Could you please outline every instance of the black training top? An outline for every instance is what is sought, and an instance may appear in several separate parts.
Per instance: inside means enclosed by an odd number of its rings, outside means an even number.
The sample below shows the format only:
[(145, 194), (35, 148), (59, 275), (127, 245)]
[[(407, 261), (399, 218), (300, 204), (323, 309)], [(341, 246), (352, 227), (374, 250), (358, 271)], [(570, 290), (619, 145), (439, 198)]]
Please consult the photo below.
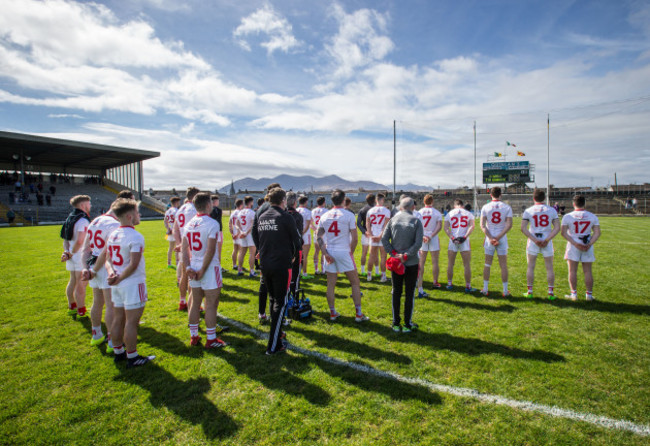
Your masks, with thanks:
[(60, 235), (64, 240), (71, 241), (74, 236), (74, 226), (80, 219), (85, 218), (90, 222), (90, 217), (83, 211), (79, 209), (74, 208), (68, 216), (61, 229)]
[(214, 207), (210, 214), (210, 217), (217, 221), (219, 223), (220, 231), (223, 231), (222, 221), (222, 217), (223, 213), (222, 209), (218, 207)]
[(357, 228), (364, 234), (367, 232), (366, 223), (367, 212), (373, 207), (367, 204), (360, 210), (360, 211), (357, 217)]
[(292, 260), (298, 253), (302, 244), (302, 237), (300, 237), (299, 232), (294, 219), (289, 213), (276, 206), (269, 206), (259, 217), (257, 223), (252, 229), (252, 234), (255, 245), (259, 251), (260, 266), (264, 270), (275, 270), (290, 269), (292, 266)]
[[(298, 228), (299, 234), (302, 238), (302, 234), (300, 231), (304, 226), (304, 221), (302, 215), (295, 209), (297, 208), (289, 207), (288, 206), (287, 211), (293, 218), (296, 223), (296, 227)], [(302, 243), (301, 245), (301, 246), (298, 251), (302, 251)]]

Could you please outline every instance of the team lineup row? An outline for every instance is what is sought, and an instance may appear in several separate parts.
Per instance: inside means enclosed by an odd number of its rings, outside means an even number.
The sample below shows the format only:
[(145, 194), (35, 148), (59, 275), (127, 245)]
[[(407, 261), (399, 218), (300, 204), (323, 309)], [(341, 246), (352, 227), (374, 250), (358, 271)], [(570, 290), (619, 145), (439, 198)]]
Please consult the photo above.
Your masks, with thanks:
[[(368, 280), (372, 280), (372, 268), (382, 268), (381, 280), (386, 281), (386, 264), (391, 269), (393, 286), (393, 330), (408, 332), (418, 328), (411, 320), (415, 285), (417, 281), (420, 296), (426, 295), (422, 287), (422, 279), (427, 253), (431, 253), (435, 288), (442, 287), (438, 282), (439, 233), (443, 228), (449, 239), (448, 251), (449, 261), (447, 288), (451, 289), (456, 254), (460, 251), (465, 269), (466, 292), (478, 291), (471, 287), (469, 237), (474, 229), (474, 216), (463, 208), (459, 199), (445, 218), (433, 207), (433, 196), (425, 196), (425, 207), (416, 212), (412, 199), (405, 197), (400, 201), (400, 212), (387, 210), (382, 194), (367, 196), (367, 204), (356, 217), (347, 208), (344, 193), (336, 190), (332, 197), (333, 209), (327, 210), (322, 196), (313, 212), (305, 207), (307, 198), (285, 193), (278, 187), (270, 187), (266, 202), (255, 213), (251, 196), (237, 202), (228, 222), (229, 231), (234, 240), (233, 265), (241, 276), (244, 256), (249, 251), (249, 274), (254, 276), (256, 258), (260, 259), (263, 277), (260, 282), (260, 319), (265, 320), (266, 294), (271, 294), (271, 332), (267, 354), (284, 351), (286, 335), (280, 328), (284, 322), (288, 295), (297, 291), (300, 278), (307, 278), (307, 256), (311, 243), (310, 229), (316, 234), (314, 262), (316, 272), (328, 275), (328, 300), (331, 321), (340, 316), (333, 305), (337, 273), (345, 273), (351, 284), (357, 322), (369, 319), (362, 313), (359, 279), (353, 255), (358, 241), (357, 227), (361, 233), (363, 276), (368, 253)], [(91, 315), (94, 345), (108, 341), (108, 348), (114, 352), (116, 361), (127, 360), (129, 368), (144, 364), (153, 358), (137, 354), (137, 326), (147, 299), (143, 252), (145, 239), (133, 228), (140, 222), (137, 204), (126, 190), (113, 204), (110, 211), (89, 223), (90, 197), (74, 196), (70, 203), (75, 208), (62, 228), (64, 251), (62, 258), (71, 274), (67, 292), (70, 312), (85, 318), (85, 280), (90, 280), (94, 298)], [(202, 304), (205, 300), (206, 349), (226, 345), (217, 335), (223, 329), (216, 322), (219, 293), (222, 286), (221, 247), (223, 239), (218, 198), (189, 188), (183, 206), (175, 197), (164, 219), (170, 241), (169, 264), (174, 251), (181, 254), (177, 270), (180, 293), (179, 310), (189, 309), (190, 345), (199, 345), (198, 327)], [(588, 300), (593, 299), (591, 265), (594, 260), (593, 245), (601, 234), (597, 217), (584, 210), (584, 197), (575, 197), (573, 212), (564, 217), (561, 225), (554, 209), (544, 205), (544, 191), (536, 190), (534, 196), (535, 204), (524, 213), (521, 230), (527, 238), (528, 288), (527, 297), (531, 297), (535, 261), (539, 253), (544, 257), (549, 285), (549, 298), (554, 298), (553, 249), (552, 240), (560, 231), (568, 241), (565, 257), (569, 265), (570, 299), (577, 299), (576, 280), (578, 264), (583, 263)], [(512, 228), (512, 209), (500, 200), (500, 188), (492, 188), (492, 201), (481, 209), (480, 226), (486, 236), (484, 245), (485, 259), (483, 295), (487, 293), (491, 265), (495, 252), (500, 262), (504, 296), (508, 296), (507, 279), (507, 232)], [(287, 240), (268, 244), (282, 226), (275, 221), (285, 214), (292, 216)], [(399, 252), (393, 249), (405, 233), (398, 223), (406, 218), (399, 214), (408, 215), (413, 240)], [(285, 253), (289, 268), (278, 268), (277, 253), (293, 242), (296, 248)], [(405, 290), (404, 326), (400, 324), (400, 300), (403, 286)], [(285, 290), (276, 276), (283, 270), (288, 276)], [(108, 334), (102, 334), (101, 319), (104, 305)], [(261, 224), (258, 220), (265, 212), (269, 213)]]

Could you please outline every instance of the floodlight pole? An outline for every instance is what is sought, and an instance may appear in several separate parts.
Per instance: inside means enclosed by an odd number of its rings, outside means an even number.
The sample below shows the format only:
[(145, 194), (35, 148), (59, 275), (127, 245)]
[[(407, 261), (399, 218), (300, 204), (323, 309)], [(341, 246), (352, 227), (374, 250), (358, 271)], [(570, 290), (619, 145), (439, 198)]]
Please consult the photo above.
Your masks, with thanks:
[(476, 139), (476, 122), (475, 120), (473, 124), (474, 148), (474, 211), (476, 212), (478, 204), (477, 199), (477, 181), (476, 174), (477, 176), (476, 165), (477, 160)]
[(550, 188), (550, 112), (547, 116), (547, 195), (547, 205), (550, 206), (550, 197), (551, 193)]
[(394, 139), (394, 159), (393, 180), (393, 195), (392, 200), (393, 208), (395, 208), (396, 198), (396, 144), (396, 122), (394, 119), (393, 123)]

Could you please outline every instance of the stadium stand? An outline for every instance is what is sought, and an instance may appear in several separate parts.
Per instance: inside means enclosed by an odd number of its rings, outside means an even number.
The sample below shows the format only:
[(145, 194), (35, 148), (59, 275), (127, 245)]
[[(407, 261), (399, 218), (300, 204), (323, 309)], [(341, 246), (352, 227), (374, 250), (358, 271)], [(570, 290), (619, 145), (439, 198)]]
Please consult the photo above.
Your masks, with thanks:
[(108, 209), (117, 192), (126, 189), (133, 191), (137, 198), (142, 200), (141, 213), (144, 218), (161, 217), (166, 208), (165, 204), (142, 193), (143, 185), (142, 162), (161, 155), (155, 152), (8, 132), (0, 132), (0, 222), (7, 222), (7, 213), (11, 208), (16, 214), (15, 224), (41, 224), (64, 221), (70, 210), (69, 199), (73, 196), (83, 194), (91, 196), (93, 206), (91, 213), (93, 217)]

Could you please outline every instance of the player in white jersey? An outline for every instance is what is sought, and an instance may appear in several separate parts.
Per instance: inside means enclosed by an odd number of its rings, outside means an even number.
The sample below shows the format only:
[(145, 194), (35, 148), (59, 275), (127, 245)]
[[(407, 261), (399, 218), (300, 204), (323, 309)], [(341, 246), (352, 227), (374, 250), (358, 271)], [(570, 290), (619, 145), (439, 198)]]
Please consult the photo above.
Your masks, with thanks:
[(507, 234), (512, 227), (513, 216), (511, 207), (499, 200), (502, 192), (500, 187), (493, 187), (490, 192), (492, 201), (482, 207), (480, 217), (480, 226), (486, 237), (484, 243), (485, 261), (483, 275), (484, 283), (481, 292), (484, 296), (488, 296), (488, 290), (491, 266), (495, 252), (498, 256), (499, 265), (501, 270), (502, 288), (502, 297), (512, 297), (508, 289), (508, 274), (507, 259), (508, 247)]
[(356, 309), (355, 321), (359, 323), (370, 319), (362, 313), (361, 302), (360, 284), (354, 260), (354, 253), (358, 240), (354, 215), (342, 208), (345, 198), (345, 193), (337, 189), (332, 194), (331, 199), (334, 207), (320, 216), (317, 232), (317, 242), (325, 257), (326, 264), (325, 269), (327, 276), (327, 298), (330, 311), (330, 320), (335, 321), (340, 315), (335, 308), (335, 290), (338, 273), (344, 273), (350, 282), (352, 290), (352, 298)]
[[(312, 215), (312, 219), (311, 226), (315, 235), (320, 221), (321, 216), (328, 210), (325, 206), (326, 200), (324, 196), (319, 196), (317, 199), (317, 207), (311, 211)], [(313, 259), (315, 274), (325, 274), (324, 263), (324, 255), (322, 254), (320, 246), (316, 243), (314, 245), (314, 254)], [(320, 269), (318, 268), (320, 263)]]
[(448, 281), (446, 289), (450, 290), (453, 289), (452, 281), (453, 279), (453, 270), (457, 254), (460, 251), (463, 262), (465, 285), (465, 292), (468, 293), (478, 291), (471, 287), (471, 250), (469, 238), (475, 227), (474, 217), (472, 213), (463, 208), (463, 201), (457, 198), (454, 202), (454, 208), (446, 216), (444, 222), (444, 230), (450, 239), (448, 247), (448, 266), (447, 275)]
[(378, 269), (381, 269), (381, 277), (380, 282), (385, 282), (388, 280), (386, 276), (386, 253), (381, 242), (381, 237), (384, 229), (388, 223), (391, 216), (390, 210), (384, 207), (385, 195), (379, 192), (376, 196), (376, 205), (367, 212), (366, 217), (366, 226), (370, 240), (367, 278), (368, 282), (372, 280), (372, 268), (375, 267), (375, 273), (379, 273)]
[[(170, 200), (171, 205), (164, 215), (164, 222), (168, 243), (167, 262), (168, 268), (176, 269), (178, 261), (178, 255), (175, 249), (176, 245), (173, 232), (173, 228), (176, 218), (176, 214), (180, 206), (181, 201), (180, 197), (173, 196)], [(175, 252), (175, 263), (172, 265), (172, 256)]]
[(238, 236), (241, 244), (238, 260), (238, 276), (244, 275), (243, 266), (244, 259), (248, 250), (249, 253), (249, 277), (256, 277), (255, 268), (255, 263), (256, 249), (251, 232), (254, 224), (255, 212), (252, 208), (254, 203), (254, 198), (250, 196), (246, 196), (244, 199), (244, 206), (238, 213), (235, 223), (239, 232)]
[(238, 270), (237, 263), (241, 242), (239, 238), (239, 229), (236, 224), (238, 215), (240, 211), (243, 207), (243, 199), (237, 199), (235, 202), (235, 209), (230, 213), (229, 222), (229, 231), (233, 240), (232, 265), (233, 265), (232, 269), (236, 271)]
[[(88, 280), (93, 292), (93, 305), (90, 312), (92, 331), (91, 345), (101, 345), (106, 339), (108, 343), (107, 352), (112, 353), (113, 345), (110, 336), (110, 332), (113, 322), (113, 307), (110, 286), (107, 281), (108, 275), (104, 264), (98, 265), (96, 274), (92, 268), (105, 247), (109, 235), (121, 225), (111, 210), (107, 214), (101, 215), (94, 219), (88, 227), (84, 244), (84, 263), (86, 267), (83, 272), (83, 280)], [(101, 326), (102, 315), (104, 304), (106, 308), (106, 315), (105, 319), (107, 331), (107, 335), (103, 334)]]
[[(182, 234), (185, 226), (196, 214), (196, 210), (192, 202), (193, 198), (199, 193), (199, 189), (195, 187), (189, 187), (186, 192), (186, 201), (179, 209), (176, 214), (176, 219), (173, 227), (173, 231), (177, 252), (181, 250), (182, 240)], [(188, 278), (186, 272), (186, 266), (182, 262), (182, 255), (177, 270), (177, 275), (179, 291), (179, 311), (187, 311), (188, 305)]]
[(568, 264), (568, 276), (571, 294), (566, 297), (572, 300), (577, 300), (577, 276), (578, 264), (582, 262), (586, 291), (586, 301), (593, 301), (593, 281), (592, 264), (595, 260), (594, 250), (593, 246), (601, 235), (601, 231), (598, 218), (592, 213), (585, 210), (586, 201), (584, 196), (578, 195), (573, 198), (574, 211), (563, 217), (561, 226), (562, 236), (568, 241), (564, 258)]
[(553, 258), (554, 252), (552, 239), (560, 232), (560, 226), (558, 216), (555, 209), (544, 204), (546, 197), (545, 191), (540, 189), (535, 189), (533, 195), (535, 205), (525, 210), (522, 217), (521, 230), (523, 234), (527, 237), (527, 260), (528, 264), (527, 271), (527, 291), (523, 296), (527, 298), (533, 298), (534, 273), (537, 256), (541, 253), (543, 257), (547, 273), (548, 291), (548, 298), (551, 300), (555, 299), (554, 290), (554, 286), (555, 276), (553, 266)]
[(298, 206), (297, 210), (303, 218), (303, 228), (299, 228), (301, 231), (303, 243), (302, 252), (302, 279), (309, 279), (313, 277), (307, 274), (308, 256), (311, 245), (311, 235), (310, 231), (312, 218), (312, 211), (307, 208), (308, 196), (300, 196), (298, 200)]
[(433, 285), (434, 290), (442, 288), (438, 281), (439, 277), (439, 261), (440, 245), (438, 235), (442, 228), (442, 216), (438, 210), (433, 207), (434, 201), (433, 195), (427, 194), (424, 198), (425, 207), (420, 209), (419, 213), (423, 228), (423, 243), (420, 249), (419, 258), (418, 297), (428, 297), (428, 294), (424, 291), (423, 284), (423, 279), (427, 255), (427, 252), (431, 254), (432, 265)]
[(120, 223), (119, 227), (113, 231), (107, 240), (106, 247), (102, 252), (92, 270), (96, 273), (101, 265), (105, 263), (108, 276), (107, 282), (111, 287), (112, 300), (114, 307), (114, 318), (111, 330), (111, 334), (114, 347), (115, 362), (127, 360), (127, 367), (130, 368), (144, 365), (156, 357), (139, 355), (137, 349), (137, 335), (139, 323), (147, 301), (147, 296), (144, 253), (144, 237), (133, 228), (140, 223), (138, 204), (135, 200), (119, 198), (111, 205), (111, 209)]
[(90, 221), (89, 213), (91, 208), (91, 200), (89, 196), (85, 195), (76, 195), (69, 200), (74, 209), (67, 218), (61, 230), (61, 237), (64, 238), (63, 247), (63, 253), (61, 256), (61, 262), (66, 262), (66, 270), (69, 271), (69, 281), (66, 288), (66, 294), (68, 302), (68, 314), (72, 315), (76, 314), (77, 318), (83, 318), (88, 317), (85, 304), (86, 290), (86, 281), (82, 279), (82, 272), (84, 268), (82, 260), (85, 234)]
[(217, 312), (222, 281), (221, 268), (217, 252), (217, 244), (220, 231), (220, 224), (209, 215), (213, 207), (210, 193), (199, 193), (194, 198), (193, 203), (198, 213), (184, 228), (182, 247), (183, 260), (192, 290), (192, 299), (188, 314), (190, 334), (190, 346), (199, 345), (201, 339), (198, 334), (200, 319), (200, 309), (203, 298), (205, 297), (205, 318), (207, 341), (205, 345), (206, 349), (222, 347), (227, 344), (217, 337)]

